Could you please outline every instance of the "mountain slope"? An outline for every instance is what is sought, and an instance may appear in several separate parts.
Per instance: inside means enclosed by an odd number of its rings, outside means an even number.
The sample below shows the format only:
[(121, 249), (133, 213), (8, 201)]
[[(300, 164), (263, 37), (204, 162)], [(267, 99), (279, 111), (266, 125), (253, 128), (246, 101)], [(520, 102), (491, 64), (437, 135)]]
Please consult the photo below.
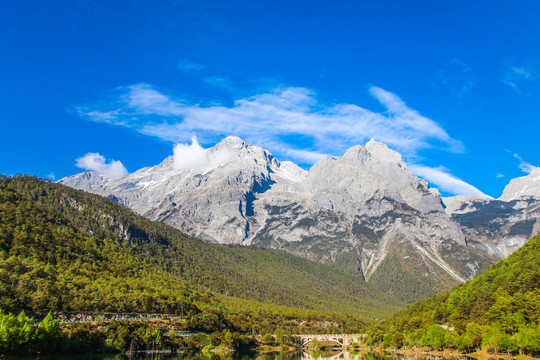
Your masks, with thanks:
[(169, 157), (157, 166), (141, 169), (122, 178), (105, 178), (94, 173), (83, 173), (60, 180), (62, 184), (111, 197), (150, 219), (161, 221), (210, 242), (261, 246), (281, 249), (306, 258), (329, 264), (361, 276), (380, 290), (409, 302), (437, 293), (473, 276), (484, 266), (469, 249), (459, 225), (444, 212), (439, 193), (409, 171), (398, 153), (375, 141), (349, 149), (340, 159), (324, 157), (307, 172), (290, 163), (277, 161), (267, 150), (246, 143), (236, 137), (229, 137), (204, 152), (204, 161), (195, 165), (175, 156)]
[[(1, 178), (2, 193), (2, 224), (5, 235), (2, 239), (1, 265), (5, 270), (0, 282), (8, 300), (20, 296), (9, 291), (24, 292), (29, 281), (42, 290), (51, 286), (38, 287), (36, 275), (39, 271), (23, 264), (34, 261), (54, 272), (47, 276), (55, 282), (64, 281), (63, 289), (70, 289), (76, 281), (71, 278), (65, 278), (56, 273), (58, 265), (66, 272), (78, 272), (81, 262), (94, 282), (112, 278), (119, 296), (132, 293), (131, 284), (122, 284), (122, 276), (158, 279), (147, 281), (156, 285), (165, 280), (177, 282), (178, 286), (170, 286), (173, 296), (179, 286), (222, 294), (220, 298), (237, 298), (312, 310), (346, 313), (364, 316), (384, 316), (397, 308), (400, 303), (375, 291), (360, 278), (346, 274), (335, 269), (294, 256), (282, 251), (213, 245), (190, 237), (160, 222), (153, 222), (133, 213), (112, 200), (30, 177)], [(48, 303), (32, 305), (32, 309), (47, 308), (65, 310), (75, 306), (68, 294), (53, 306)], [(101, 267), (106, 265), (116, 268), (108, 278), (99, 278)], [(50, 228), (44, 235), (34, 227), (36, 223), (47, 223)], [(24, 213), (26, 208), (42, 217), (35, 220)], [(87, 253), (93, 241), (99, 244), (94, 252)], [(50, 245), (51, 240), (56, 250), (39, 250)], [(51, 262), (51, 258), (59, 258), (58, 262)], [(43, 296), (49, 302), (49, 293)], [(41, 254), (37, 260), (33, 254)], [(13, 264), (14, 257), (19, 263)], [(89, 301), (99, 301), (95, 297)], [(139, 268), (142, 272), (133, 272)]]
[(483, 273), (450, 291), (411, 305), (392, 316), (382, 328), (374, 329), (374, 341), (382, 340), (383, 332), (387, 334), (385, 339), (389, 344), (395, 336), (394, 345), (419, 345), (440, 348), (444, 346), (456, 347), (462, 349), (472, 349), (482, 346), (494, 351), (523, 349), (531, 353), (540, 352), (540, 276), (540, 235), (530, 240), (521, 248)]
[(475, 273), (476, 263), (469, 253), (459, 227), (445, 213), (437, 191), (430, 189), (427, 183), (409, 172), (400, 155), (378, 142), (370, 141), (365, 147), (356, 146), (348, 150), (341, 158), (335, 159), (328, 157), (321, 160), (311, 168), (304, 181), (295, 185), (295, 191), (276, 183), (255, 202), (255, 211), (266, 223), (253, 239), (251, 243), (286, 249), (295, 254), (327, 263), (332, 263), (341, 268), (360, 272), (365, 279), (381, 290), (395, 295), (408, 302), (445, 290)]
[(443, 199), (447, 214), (460, 225), (469, 246), (480, 264), (487, 264), (494, 263), (504, 258), (523, 245), (526, 241), (540, 232), (540, 169), (536, 169), (530, 174), (520, 178), (513, 179), (505, 188), (502, 196), (498, 199), (486, 199), (470, 196), (457, 196)]
[(18, 312), (22, 310), (34, 311), (127, 312), (145, 312), (178, 313), (182, 306), (187, 313), (200, 312), (200, 307), (217, 307), (217, 301), (211, 296), (192, 288), (184, 281), (130, 253), (120, 243), (82, 232), (73, 225), (69, 218), (52, 208), (35, 202), (39, 197), (46, 196), (46, 183), (27, 178), (12, 179), (0, 178), (0, 308), (6, 311)]

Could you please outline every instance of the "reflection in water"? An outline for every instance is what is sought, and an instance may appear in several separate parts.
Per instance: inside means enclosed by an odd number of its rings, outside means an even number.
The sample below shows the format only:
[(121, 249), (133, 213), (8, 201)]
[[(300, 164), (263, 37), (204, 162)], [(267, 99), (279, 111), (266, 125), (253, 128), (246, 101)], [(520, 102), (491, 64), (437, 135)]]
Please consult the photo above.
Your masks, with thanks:
[[(413, 356), (408, 356), (393, 354), (386, 354), (362, 352), (353, 351), (353, 352), (338, 350), (334, 351), (302, 352), (267, 353), (263, 354), (254, 352), (244, 353), (201, 353), (177, 355), (139, 353), (129, 357), (121, 354), (106, 355), (102, 354), (70, 355), (47, 357), (43, 356), (38, 359), (43, 360), (144, 360), (416, 360), (420, 359)], [(422, 360), (445, 360), (445, 358), (426, 355)], [(460, 360), (472, 360), (471, 358), (461, 357)], [(32, 358), (24, 358), (28, 360)]]
[(302, 352), (302, 360), (375, 360), (396, 359), (391, 356), (383, 356), (372, 353), (353, 351), (353, 352), (337, 350), (338, 351), (331, 351), (310, 353)]

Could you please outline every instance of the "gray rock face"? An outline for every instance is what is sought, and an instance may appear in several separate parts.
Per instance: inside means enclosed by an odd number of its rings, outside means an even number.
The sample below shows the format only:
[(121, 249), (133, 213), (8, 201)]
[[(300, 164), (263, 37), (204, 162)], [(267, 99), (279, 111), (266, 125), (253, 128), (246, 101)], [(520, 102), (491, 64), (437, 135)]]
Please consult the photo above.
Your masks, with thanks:
[(306, 172), (291, 162), (280, 163), (267, 151), (257, 146), (249, 145), (236, 137), (228, 137), (214, 147), (206, 150), (205, 154), (209, 159), (218, 158), (222, 160), (219, 164), (209, 160), (206, 166), (195, 169), (177, 167), (173, 156), (168, 157), (160, 165), (141, 169), (122, 178), (105, 178), (94, 173), (83, 173), (60, 180), (62, 184), (107, 196), (113, 195), (123, 204), (148, 218), (165, 222), (190, 234), (212, 242), (232, 244), (244, 243), (248, 239), (251, 232), (250, 217), (253, 217), (253, 204), (256, 193), (266, 191), (273, 182), (292, 183), (302, 180)]
[(500, 196), (500, 200), (507, 201), (515, 200), (524, 197), (540, 197), (540, 168), (535, 168), (530, 174), (526, 176), (513, 179), (510, 182), (505, 188), (501, 197)]
[(282, 248), (302, 256), (325, 262), (345, 262), (344, 257), (351, 257), (355, 268), (363, 273), (367, 280), (377, 279), (379, 270), (388, 256), (399, 251), (407, 253), (407, 263), (423, 276), (431, 272), (426, 262), (443, 271), (454, 282), (473, 276), (476, 263), (467, 251), (463, 235), (456, 223), (447, 216), (441, 204), (438, 192), (430, 189), (425, 181), (416, 177), (408, 171), (399, 154), (389, 149), (383, 144), (371, 141), (365, 147), (357, 146), (350, 149), (339, 159), (326, 157), (313, 166), (303, 181), (296, 183), (293, 187), (274, 184), (270, 190), (260, 195), (255, 204), (259, 228), (251, 239), (252, 244)]
[(494, 263), (504, 258), (523, 245), (526, 241), (540, 232), (540, 169), (537, 168), (527, 176), (511, 180), (504, 190), (503, 195), (498, 199), (484, 199), (473, 197), (457, 196), (443, 199), (447, 212), (455, 221), (459, 223), (470, 248), (483, 263)]
[[(290, 162), (279, 162), (267, 151), (257, 146), (247, 144), (237, 137), (229, 137), (205, 152), (205, 166), (196, 169), (179, 167), (172, 155), (156, 166), (144, 168), (122, 178), (108, 179), (93, 173), (83, 173), (60, 180), (63, 184), (114, 198), (144, 216), (167, 223), (189, 234), (211, 242), (252, 245), (280, 248), (305, 257), (362, 273), (367, 280), (407, 301), (412, 301), (435, 293), (473, 276), (496, 257), (479, 256), (480, 250), (500, 246), (482, 238), (476, 246), (469, 245), (474, 234), (465, 226), (459, 214), (443, 208), (438, 190), (430, 189), (426, 182), (409, 172), (400, 155), (383, 144), (374, 141), (349, 149), (341, 158), (324, 157), (307, 172)], [(455, 208), (462, 208), (458, 200), (454, 199)]]

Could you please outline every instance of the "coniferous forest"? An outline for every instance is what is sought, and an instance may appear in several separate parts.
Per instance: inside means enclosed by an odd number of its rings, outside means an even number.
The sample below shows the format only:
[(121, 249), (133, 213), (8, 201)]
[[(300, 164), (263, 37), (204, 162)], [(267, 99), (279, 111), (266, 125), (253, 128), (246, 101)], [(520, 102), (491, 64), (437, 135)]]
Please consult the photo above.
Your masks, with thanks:
[(386, 347), (421, 346), (437, 349), (452, 348), (470, 352), (479, 349), (483, 349), (492, 353), (511, 352), (534, 354), (540, 354), (540, 234), (530, 240), (521, 248), (483, 273), (450, 291), (413, 304), (398, 312), (382, 325), (373, 326), (370, 330), (370, 343), (382, 345)]
[[(290, 333), (309, 331), (359, 331), (372, 316), (388, 316), (401, 305), (398, 301), (387, 297), (370, 288), (363, 280), (326, 266), (293, 256), (282, 251), (212, 245), (185, 235), (169, 226), (142, 218), (112, 200), (32, 177), (20, 176), (12, 178), (3, 177), (0, 181), (0, 307), (7, 323), (21, 329), (20, 336), (3, 325), (5, 348), (13, 350), (13, 342), (28, 341), (42, 337), (39, 332), (31, 333), (29, 317), (42, 317), (50, 311), (56, 314), (99, 314), (122, 313), (183, 315), (186, 319), (182, 324), (186, 330), (210, 333), (225, 329), (247, 334), (256, 324), (259, 332), (273, 332), (280, 328)], [(126, 342), (114, 349), (125, 350)], [(31, 352), (33, 346), (25, 346)]]
[[(450, 291), (408, 306), (388, 295), (375, 290), (361, 278), (324, 265), (296, 257), (283, 251), (209, 244), (190, 237), (162, 223), (150, 221), (134, 213), (112, 200), (29, 176), (0, 178), (0, 354), (82, 351), (126, 351), (133, 347), (145, 349), (163, 348), (193, 350), (218, 347), (237, 348), (254, 345), (255, 340), (248, 333), (264, 333), (269, 344), (294, 344), (294, 339), (286, 334), (317, 332), (368, 332), (367, 344), (394, 348), (418, 346), (435, 349), (451, 348), (469, 352), (482, 348), (493, 353), (505, 352), (538, 354), (540, 350), (540, 236), (533, 238), (521, 249), (475, 278)], [(113, 321), (99, 327), (86, 323), (60, 324), (56, 318), (84, 314), (103, 316), (126, 314), (159, 314), (167, 319), (159, 322), (137, 322)], [(188, 338), (165, 336), (171, 329), (207, 333)]]

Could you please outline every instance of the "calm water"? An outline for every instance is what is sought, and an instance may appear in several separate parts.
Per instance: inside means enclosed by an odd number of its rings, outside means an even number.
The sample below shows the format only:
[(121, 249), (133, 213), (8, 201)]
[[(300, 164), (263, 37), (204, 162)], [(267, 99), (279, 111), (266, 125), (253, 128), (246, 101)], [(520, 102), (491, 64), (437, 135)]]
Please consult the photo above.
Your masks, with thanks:
[[(24, 360), (34, 359), (47, 360), (145, 360), (242, 360), (414, 360), (414, 357), (388, 354), (383, 356), (379, 354), (360, 352), (349, 352), (332, 351), (328, 352), (308, 353), (305, 352), (260, 354), (258, 353), (222, 354), (212, 354), (206, 353), (202, 354), (176, 355), (150, 354), (140, 354), (130, 357), (118, 354), (110, 355), (89, 354), (87, 355), (67, 355), (50, 357), (46, 356), (37, 358), (25, 358)], [(427, 356), (425, 359), (432, 360), (444, 360), (442, 357)], [(471, 359), (463, 356), (462, 360), (469, 360)]]

